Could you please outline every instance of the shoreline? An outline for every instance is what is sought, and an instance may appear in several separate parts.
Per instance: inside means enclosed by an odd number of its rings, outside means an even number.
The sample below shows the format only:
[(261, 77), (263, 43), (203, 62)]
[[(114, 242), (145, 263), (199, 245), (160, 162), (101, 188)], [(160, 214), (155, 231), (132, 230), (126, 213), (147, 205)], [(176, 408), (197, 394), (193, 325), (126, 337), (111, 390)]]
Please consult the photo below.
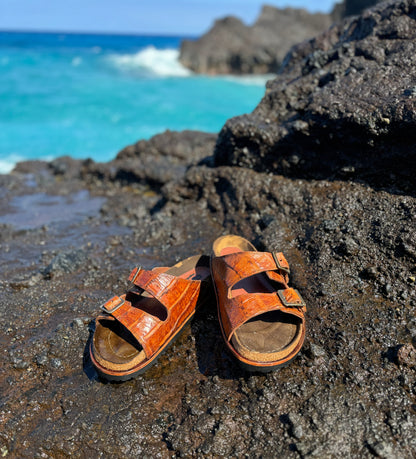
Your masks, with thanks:
[[(76, 158), (92, 158), (97, 161), (110, 161), (126, 143), (149, 138), (169, 128), (173, 130), (194, 129), (217, 133), (230, 116), (251, 111), (261, 99), (265, 82), (268, 77), (208, 77), (190, 74), (177, 60), (178, 50), (172, 51), (170, 42), (157, 43), (140, 40), (138, 52), (129, 39), (113, 48), (111, 43), (92, 40), (88, 44), (80, 39), (67, 39), (61, 52), (61, 43), (40, 34), (38, 39), (39, 45), (46, 46), (46, 50), (30, 51), (33, 42), (23, 37), (19, 49), (13, 49), (12, 42), (16, 39), (9, 39), (10, 47), (3, 49), (0, 59), (5, 87), (15, 88), (3, 97), (3, 115), (0, 120), (4, 129), (1, 153), (4, 173), (7, 162), (9, 171), (17, 159), (49, 159), (69, 154)], [(19, 104), (25, 103), (25, 112), (19, 111)], [(17, 72), (22, 75), (16, 83), (15, 76)], [(31, 79), (25, 80), (25, 75), (32, 75)], [(81, 40), (83, 45), (76, 49)]]

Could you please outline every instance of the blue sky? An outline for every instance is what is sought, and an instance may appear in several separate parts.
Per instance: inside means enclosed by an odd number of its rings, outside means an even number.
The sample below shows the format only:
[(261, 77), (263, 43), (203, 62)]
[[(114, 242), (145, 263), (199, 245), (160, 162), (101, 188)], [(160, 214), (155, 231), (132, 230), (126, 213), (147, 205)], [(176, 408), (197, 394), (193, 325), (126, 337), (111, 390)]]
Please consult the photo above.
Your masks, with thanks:
[(246, 0), (116, 0), (0, 0), (0, 29), (13, 30), (74, 31), (98, 32), (150, 33), (185, 35), (199, 35), (209, 28), (214, 19), (231, 14), (239, 17), (248, 23), (253, 22), (260, 11), (261, 5), (265, 3), (281, 7), (289, 6), (306, 8), (312, 11), (329, 12), (335, 0), (270, 0), (266, 1)]

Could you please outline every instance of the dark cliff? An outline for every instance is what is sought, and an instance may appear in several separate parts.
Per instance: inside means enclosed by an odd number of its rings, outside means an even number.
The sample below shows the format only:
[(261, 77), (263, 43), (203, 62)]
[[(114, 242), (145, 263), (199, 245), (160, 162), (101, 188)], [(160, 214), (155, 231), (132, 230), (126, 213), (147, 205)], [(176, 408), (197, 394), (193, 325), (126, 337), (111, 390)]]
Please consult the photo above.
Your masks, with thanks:
[(268, 6), (264, 6), (259, 17), (253, 26), (244, 25), (238, 18), (230, 17), (216, 21), (212, 29), (196, 41), (185, 40), (181, 45), (180, 60), (183, 65), (198, 73), (219, 74), (229, 74), (272, 73), (277, 71), (287, 51), (295, 44), (312, 37), (327, 28), (330, 24), (331, 20), (328, 15), (320, 14), (311, 14), (304, 10), (286, 8), (280, 9)]

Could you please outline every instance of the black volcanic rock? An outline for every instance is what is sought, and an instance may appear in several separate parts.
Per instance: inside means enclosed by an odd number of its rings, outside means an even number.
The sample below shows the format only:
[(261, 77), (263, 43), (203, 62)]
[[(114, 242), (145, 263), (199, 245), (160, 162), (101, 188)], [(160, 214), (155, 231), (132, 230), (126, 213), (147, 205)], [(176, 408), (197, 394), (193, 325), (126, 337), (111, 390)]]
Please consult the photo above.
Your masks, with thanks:
[(187, 168), (198, 163), (203, 160), (210, 161), (209, 157), (212, 155), (217, 135), (203, 132), (186, 130), (179, 132), (168, 131), (157, 135), (148, 140), (140, 140), (135, 144), (127, 146), (119, 152), (115, 160), (110, 163), (111, 167), (107, 164), (91, 162), (85, 165), (83, 171), (84, 176), (92, 175), (103, 179), (119, 181), (125, 183), (138, 183), (147, 184), (157, 188), (170, 181), (182, 178)]
[(276, 79), (268, 83), (265, 96), (253, 113), (228, 120), (220, 133), (215, 152), (215, 164), (245, 167), (296, 177), (315, 178), (360, 178), (380, 187), (393, 181), (403, 189), (413, 188), (416, 170), (416, 2), (408, 0), (381, 5), (366, 11), (364, 15), (334, 26), (323, 34), (308, 42), (294, 47), (288, 55)]
[(331, 24), (330, 16), (323, 14), (311, 14), (304, 10), (287, 8), (279, 9), (269, 6), (264, 6), (259, 17), (253, 26), (247, 26), (235, 17), (229, 17), (216, 21), (212, 29), (196, 41), (184, 40), (181, 46), (180, 60), (185, 66), (198, 73), (219, 74), (249, 74), (254, 73), (261, 74), (277, 72), (284, 57), (290, 47), (323, 31)]
[(117, 155), (117, 160), (122, 160), (132, 158), (142, 158), (147, 155), (153, 157), (159, 155), (168, 158), (175, 158), (188, 164), (195, 164), (207, 156), (212, 155), (212, 147), (215, 142), (217, 135), (198, 131), (185, 130), (180, 132), (168, 130), (161, 134), (157, 134), (148, 140), (141, 140), (134, 144), (123, 148)]

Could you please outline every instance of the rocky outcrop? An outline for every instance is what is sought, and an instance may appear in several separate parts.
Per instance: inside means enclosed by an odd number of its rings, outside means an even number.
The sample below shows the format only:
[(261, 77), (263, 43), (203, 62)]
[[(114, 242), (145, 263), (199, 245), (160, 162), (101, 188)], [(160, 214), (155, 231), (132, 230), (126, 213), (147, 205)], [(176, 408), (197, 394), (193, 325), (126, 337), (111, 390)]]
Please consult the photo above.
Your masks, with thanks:
[(156, 135), (149, 140), (140, 140), (135, 144), (127, 146), (119, 152), (115, 160), (111, 162), (112, 167), (108, 168), (107, 164), (89, 162), (83, 169), (84, 176), (92, 175), (101, 179), (111, 180), (126, 183), (138, 183), (150, 185), (154, 188), (158, 188), (172, 180), (177, 180), (183, 177), (187, 168), (200, 162), (211, 155), (217, 138), (216, 134), (193, 131), (172, 132), (168, 130), (162, 134)]
[[(254, 114), (229, 120), (218, 138), (213, 164), (214, 137), (198, 133), (167, 133), (125, 149), (116, 160), (106, 164), (60, 159), (50, 163), (21, 163), (11, 175), (0, 176), (1, 273), (0, 292), (0, 341), (4, 347), (0, 355), (0, 451), (3, 457), (121, 456), (126, 457), (355, 457), (412, 458), (416, 449), (416, 272), (415, 116), (414, 63), (416, 0), (403, 0), (383, 5), (294, 49)], [(210, 299), (181, 339), (145, 374), (124, 384), (106, 384), (99, 380), (88, 358), (89, 338), (100, 303), (127, 288), (126, 279), (133, 265), (165, 266), (195, 253), (210, 253), (212, 241), (223, 233), (237, 233), (251, 240), (260, 250), (283, 251), (291, 266), (291, 280), (307, 302), (307, 339), (299, 357), (278, 372), (266, 374), (246, 374), (226, 351), (218, 324), (214, 299)], [(159, 174), (145, 164), (139, 173), (140, 162), (153, 154), (169, 165), (181, 160), (181, 174)], [(128, 167), (138, 175), (136, 180), (118, 172)], [(28, 219), (43, 210), (44, 219)]]
[(378, 6), (359, 17), (335, 26), (311, 41), (294, 47), (288, 55), (276, 79), (268, 83), (265, 96), (253, 113), (229, 120), (220, 133), (215, 152), (216, 165), (238, 166), (303, 178), (346, 178), (366, 181), (378, 187), (394, 182), (404, 190), (413, 189), (416, 172), (416, 156), (414, 146), (416, 142), (416, 9), (413, 1), (403, 1)]
[(312, 37), (326, 29), (331, 23), (330, 16), (322, 14), (311, 14), (304, 10), (287, 8), (279, 9), (265, 5), (259, 17), (253, 26), (244, 25), (238, 18), (230, 17), (216, 21), (212, 29), (196, 41), (185, 40), (181, 45), (180, 60), (185, 66), (198, 73), (219, 74), (249, 74), (254, 73), (261, 74), (277, 72), (284, 57), (288, 50), (295, 44)]

